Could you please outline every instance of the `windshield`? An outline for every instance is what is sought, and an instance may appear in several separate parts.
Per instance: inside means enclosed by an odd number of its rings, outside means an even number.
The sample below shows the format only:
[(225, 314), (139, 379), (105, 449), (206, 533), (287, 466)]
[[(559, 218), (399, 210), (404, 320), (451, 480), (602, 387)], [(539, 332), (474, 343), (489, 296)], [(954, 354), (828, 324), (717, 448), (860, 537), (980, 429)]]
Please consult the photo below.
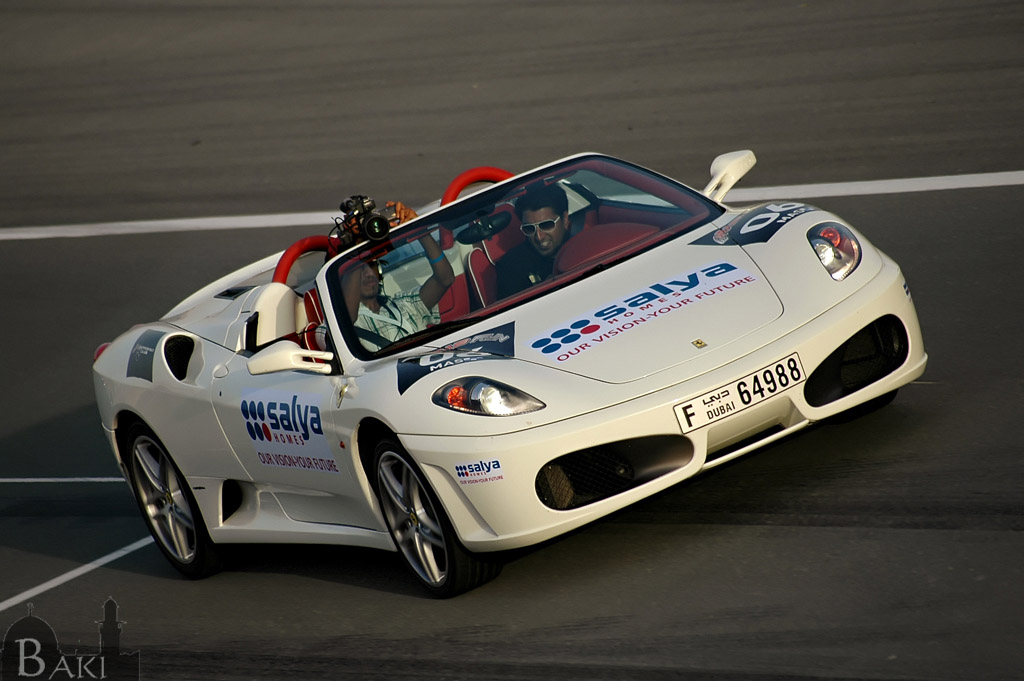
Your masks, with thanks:
[(327, 279), (333, 305), (348, 344), (360, 356), (376, 356), (436, 338), (451, 331), (535, 299), (591, 273), (606, 268), (716, 219), (723, 211), (722, 207), (687, 187), (633, 165), (604, 156), (589, 155), (576, 158), (523, 175), (422, 216), (389, 232), (387, 240), (365, 242), (332, 261)]

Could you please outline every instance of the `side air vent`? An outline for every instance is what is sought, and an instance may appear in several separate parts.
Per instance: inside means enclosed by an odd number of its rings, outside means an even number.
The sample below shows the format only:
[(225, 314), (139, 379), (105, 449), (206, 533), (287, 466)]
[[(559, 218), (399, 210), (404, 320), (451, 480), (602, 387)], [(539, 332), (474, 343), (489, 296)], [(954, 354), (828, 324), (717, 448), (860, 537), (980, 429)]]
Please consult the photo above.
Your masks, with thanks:
[(239, 481), (228, 479), (222, 483), (221, 494), (221, 522), (223, 523), (237, 511), (241, 507), (243, 500), (243, 493)]
[(172, 374), (179, 381), (183, 381), (186, 377), (190, 361), (195, 348), (194, 340), (188, 336), (174, 335), (167, 339), (164, 345), (164, 355), (166, 363)]

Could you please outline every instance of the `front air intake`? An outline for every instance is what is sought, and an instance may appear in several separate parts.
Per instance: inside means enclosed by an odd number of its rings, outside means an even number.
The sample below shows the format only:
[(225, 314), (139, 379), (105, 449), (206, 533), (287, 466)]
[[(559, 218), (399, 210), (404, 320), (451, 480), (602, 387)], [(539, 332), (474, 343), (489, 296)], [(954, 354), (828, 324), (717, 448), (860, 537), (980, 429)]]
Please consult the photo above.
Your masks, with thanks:
[(549, 508), (561, 511), (575, 509), (613, 496), (687, 465), (693, 458), (693, 445), (688, 439), (674, 435), (658, 435), (620, 441), (567, 453), (548, 462), (538, 471), (535, 480), (536, 493), (540, 501)]
[(908, 357), (909, 343), (906, 329), (900, 320), (891, 314), (876, 320), (855, 334), (832, 353), (812, 372), (804, 387), (805, 400), (811, 405), (819, 408), (865, 387), (898, 369)]
[(596, 449), (591, 449), (568, 454), (551, 461), (540, 469), (535, 481), (538, 496), (546, 506), (559, 510), (573, 509), (613, 495), (629, 488), (634, 480), (634, 471), (629, 463), (610, 454)]

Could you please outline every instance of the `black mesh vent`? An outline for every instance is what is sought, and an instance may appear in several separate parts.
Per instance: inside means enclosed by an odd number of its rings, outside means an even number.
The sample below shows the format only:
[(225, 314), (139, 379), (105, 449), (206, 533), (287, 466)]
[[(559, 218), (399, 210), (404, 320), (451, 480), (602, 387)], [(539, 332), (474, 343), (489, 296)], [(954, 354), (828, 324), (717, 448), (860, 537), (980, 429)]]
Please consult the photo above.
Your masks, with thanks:
[(190, 337), (177, 335), (167, 339), (164, 345), (164, 355), (168, 368), (177, 380), (182, 381), (187, 374), (188, 366), (194, 350), (194, 341)]
[(534, 482), (537, 496), (544, 505), (555, 510), (571, 510), (613, 496), (683, 467), (693, 460), (694, 452), (693, 445), (687, 438), (676, 435), (653, 435), (608, 443), (562, 455), (548, 462), (538, 472)]
[(229, 479), (223, 482), (221, 490), (222, 498), (222, 516), (221, 521), (224, 522), (241, 507), (243, 496), (242, 490), (239, 482)]
[(873, 322), (853, 336), (825, 359), (811, 374), (805, 385), (805, 397), (812, 406), (820, 407), (852, 393), (891, 373), (902, 365), (908, 354), (908, 338), (905, 328), (897, 317), (888, 315)]
[(588, 449), (561, 456), (542, 467), (536, 478), (536, 490), (539, 498), (548, 507), (559, 510), (574, 509), (624, 491), (633, 485), (635, 477), (633, 467), (628, 461), (604, 450)]

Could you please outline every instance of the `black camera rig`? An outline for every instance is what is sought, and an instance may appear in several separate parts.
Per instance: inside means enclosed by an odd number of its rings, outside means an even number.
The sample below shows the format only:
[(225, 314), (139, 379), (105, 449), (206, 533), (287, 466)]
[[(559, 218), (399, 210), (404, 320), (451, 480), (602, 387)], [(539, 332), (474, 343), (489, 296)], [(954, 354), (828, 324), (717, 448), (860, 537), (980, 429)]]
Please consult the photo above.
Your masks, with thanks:
[(332, 240), (337, 239), (337, 243), (332, 250), (337, 253), (360, 240), (382, 241), (387, 239), (395, 214), (394, 208), (386, 208), (382, 211), (377, 211), (374, 199), (361, 195), (354, 195), (340, 203), (340, 210), (346, 214), (342, 217), (335, 219), (335, 226), (330, 235)]

